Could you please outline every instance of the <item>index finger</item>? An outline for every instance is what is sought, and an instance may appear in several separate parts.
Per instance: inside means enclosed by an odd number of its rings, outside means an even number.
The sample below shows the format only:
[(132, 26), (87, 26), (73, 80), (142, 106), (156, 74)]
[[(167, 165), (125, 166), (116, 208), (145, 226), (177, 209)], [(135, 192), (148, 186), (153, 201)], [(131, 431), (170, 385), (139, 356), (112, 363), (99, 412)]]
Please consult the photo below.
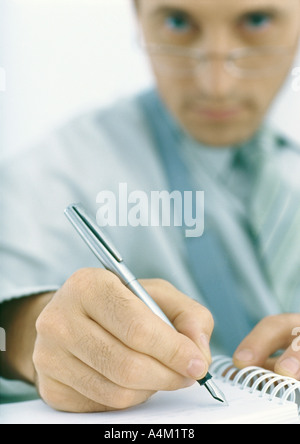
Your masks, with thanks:
[(159, 279), (152, 279), (139, 281), (167, 315), (178, 332), (182, 333), (193, 341), (201, 349), (210, 365), (211, 362), (211, 356), (209, 344), (214, 327), (214, 320), (212, 315), (208, 309), (178, 290), (173, 285), (166, 281)]
[(244, 339), (237, 349), (234, 355), (234, 362), (237, 367), (241, 368), (252, 365), (264, 366), (270, 356), (279, 350), (286, 349), (290, 346), (293, 339), (292, 332), (294, 326), (298, 325), (300, 320), (300, 314), (290, 314), (273, 315), (265, 318), (257, 324), (250, 334)]

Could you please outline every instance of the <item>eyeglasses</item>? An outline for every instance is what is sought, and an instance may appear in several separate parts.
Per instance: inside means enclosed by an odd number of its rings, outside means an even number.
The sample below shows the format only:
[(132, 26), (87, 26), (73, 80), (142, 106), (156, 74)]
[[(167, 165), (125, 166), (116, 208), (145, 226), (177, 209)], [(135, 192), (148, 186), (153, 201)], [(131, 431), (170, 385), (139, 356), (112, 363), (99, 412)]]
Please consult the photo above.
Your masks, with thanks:
[(151, 58), (155, 68), (166, 75), (174, 77), (188, 77), (199, 71), (202, 68), (211, 60), (223, 60), (225, 68), (228, 72), (237, 77), (258, 78), (262, 76), (271, 76), (286, 69), (285, 61), (288, 62), (294, 54), (294, 49), (291, 47), (262, 47), (258, 49), (246, 48), (238, 48), (231, 50), (226, 56), (210, 53), (197, 49), (189, 49), (166, 45), (152, 44), (144, 44), (143, 46)]

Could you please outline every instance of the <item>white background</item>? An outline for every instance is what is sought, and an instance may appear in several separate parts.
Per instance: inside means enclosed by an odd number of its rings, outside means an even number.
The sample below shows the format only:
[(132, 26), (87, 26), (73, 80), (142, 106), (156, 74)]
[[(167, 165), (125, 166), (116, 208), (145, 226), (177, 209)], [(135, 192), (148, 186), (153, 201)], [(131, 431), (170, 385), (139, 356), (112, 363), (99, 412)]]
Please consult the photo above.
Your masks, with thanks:
[[(6, 92), (0, 92), (0, 111), (1, 157), (13, 154), (34, 143), (54, 128), (81, 111), (98, 106), (104, 106), (122, 96), (129, 95), (151, 84), (152, 80), (146, 60), (136, 43), (137, 28), (131, 0), (0, 0), (0, 67), (4, 67), (6, 74)], [(270, 115), (280, 129), (300, 142), (300, 93), (292, 89), (293, 77), (290, 75)], [(294, 66), (300, 66), (299, 56)]]

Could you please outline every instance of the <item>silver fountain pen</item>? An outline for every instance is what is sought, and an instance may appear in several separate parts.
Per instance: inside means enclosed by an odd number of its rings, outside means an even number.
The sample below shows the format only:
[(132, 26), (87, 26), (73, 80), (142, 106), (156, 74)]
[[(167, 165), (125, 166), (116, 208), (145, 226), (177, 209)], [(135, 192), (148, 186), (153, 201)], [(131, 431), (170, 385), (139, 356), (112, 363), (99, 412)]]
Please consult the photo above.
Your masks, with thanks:
[[(129, 289), (152, 310), (152, 312), (158, 316), (175, 330), (175, 328), (167, 317), (160, 308), (142, 286), (124, 263), (123, 258), (97, 224), (87, 213), (81, 204), (71, 204), (65, 210), (65, 215), (88, 246), (106, 269), (118, 276), (125, 286)], [(208, 372), (204, 379), (196, 381), (202, 386), (204, 386), (215, 399), (227, 405), (226, 398), (219, 388), (214, 383), (211, 376)]]

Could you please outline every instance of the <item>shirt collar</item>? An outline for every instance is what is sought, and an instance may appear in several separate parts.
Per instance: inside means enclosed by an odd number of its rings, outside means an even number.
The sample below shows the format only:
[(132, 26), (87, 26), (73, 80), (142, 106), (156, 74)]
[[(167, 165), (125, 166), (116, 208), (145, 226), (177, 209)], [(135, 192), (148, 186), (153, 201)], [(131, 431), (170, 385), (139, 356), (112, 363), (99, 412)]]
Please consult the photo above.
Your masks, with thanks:
[(188, 156), (192, 159), (195, 164), (201, 164), (209, 174), (213, 178), (219, 178), (223, 176), (229, 170), (236, 152), (236, 148), (232, 147), (212, 147), (206, 146), (198, 142), (187, 134), (183, 134), (182, 141), (182, 145)]

